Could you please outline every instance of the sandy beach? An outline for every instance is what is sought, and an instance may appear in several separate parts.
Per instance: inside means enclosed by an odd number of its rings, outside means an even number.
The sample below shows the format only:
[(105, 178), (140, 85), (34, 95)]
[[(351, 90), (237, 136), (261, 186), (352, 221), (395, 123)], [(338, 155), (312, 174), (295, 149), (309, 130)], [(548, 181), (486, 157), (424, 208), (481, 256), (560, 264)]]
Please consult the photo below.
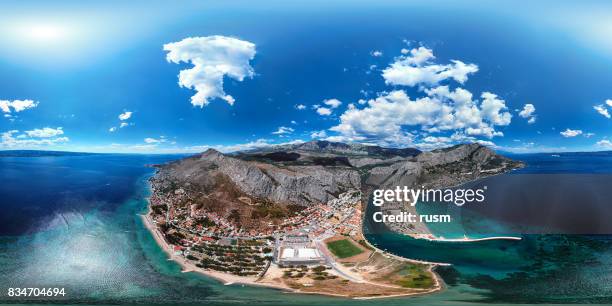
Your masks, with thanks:
[(475, 242), (479, 241), (498, 240), (514, 240), (518, 241), (523, 239), (521, 237), (507, 236), (498, 236), (478, 238), (470, 238), (466, 236), (462, 238), (449, 238), (437, 237), (431, 234), (407, 234), (411, 237), (417, 239), (422, 239), (430, 241), (453, 242)]
[(258, 278), (242, 277), (216, 271), (207, 270), (197, 267), (182, 256), (176, 255), (172, 252), (172, 248), (166, 241), (159, 232), (150, 217), (148, 211), (146, 215), (140, 215), (144, 225), (151, 233), (157, 243), (164, 251), (169, 256), (169, 260), (172, 260), (178, 263), (182, 268), (184, 272), (197, 272), (220, 281), (226, 285), (239, 284), (268, 287), (270, 288), (294, 291), (296, 290), (280, 284), (274, 284), (266, 282), (258, 282)]

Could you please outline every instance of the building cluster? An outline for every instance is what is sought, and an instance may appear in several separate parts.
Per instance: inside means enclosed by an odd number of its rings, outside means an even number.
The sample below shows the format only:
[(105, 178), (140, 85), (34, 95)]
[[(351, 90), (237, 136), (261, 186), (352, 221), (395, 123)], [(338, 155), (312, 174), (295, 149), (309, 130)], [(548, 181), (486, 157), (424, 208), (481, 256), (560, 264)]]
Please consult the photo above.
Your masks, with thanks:
[(325, 263), (325, 259), (310, 238), (306, 235), (288, 235), (282, 238), (284, 239), (279, 244), (276, 261), (279, 265), (288, 266), (323, 264)]
[(153, 192), (150, 198), (151, 210), (151, 217), (169, 244), (173, 245), (173, 252), (195, 262), (200, 267), (240, 275), (254, 275), (263, 273), (272, 260), (282, 265), (293, 266), (298, 265), (325, 264), (325, 258), (314, 241), (340, 234), (354, 237), (360, 230), (361, 220), (361, 194), (357, 189), (340, 194), (337, 198), (328, 202), (308, 207), (275, 224), (269, 223), (267, 229), (245, 231), (228, 218), (202, 208), (197, 208), (190, 196), (184, 189), (171, 186), (166, 182), (153, 179), (152, 184)]

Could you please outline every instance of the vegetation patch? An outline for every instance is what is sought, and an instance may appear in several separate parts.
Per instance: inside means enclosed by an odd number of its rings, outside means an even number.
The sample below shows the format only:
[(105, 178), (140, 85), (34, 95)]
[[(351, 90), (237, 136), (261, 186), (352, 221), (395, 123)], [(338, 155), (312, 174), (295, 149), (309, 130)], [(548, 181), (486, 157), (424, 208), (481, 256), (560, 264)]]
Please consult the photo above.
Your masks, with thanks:
[(397, 278), (395, 281), (396, 284), (405, 288), (430, 288), (433, 286), (434, 282), (431, 276), (431, 274), (426, 271), (425, 266), (421, 265), (407, 264), (402, 267), (397, 273)]

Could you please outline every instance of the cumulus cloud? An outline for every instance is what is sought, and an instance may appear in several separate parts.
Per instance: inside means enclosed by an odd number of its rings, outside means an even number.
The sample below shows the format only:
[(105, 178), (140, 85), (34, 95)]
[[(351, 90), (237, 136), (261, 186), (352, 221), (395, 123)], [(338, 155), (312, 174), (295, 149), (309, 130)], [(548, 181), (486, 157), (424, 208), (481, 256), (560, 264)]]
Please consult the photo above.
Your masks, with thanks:
[(383, 54), (383, 52), (378, 50), (375, 50), (370, 53), (372, 55), (370, 56), (377, 57), (381, 57)]
[(535, 112), (535, 108), (533, 104), (525, 104), (523, 108), (519, 113), (519, 116), (523, 118), (527, 118), (531, 117), (534, 113)]
[(132, 117), (133, 113), (134, 112), (128, 111), (124, 111), (124, 112), (118, 115), (118, 119), (121, 121), (118, 127), (115, 126), (111, 127), (108, 131), (112, 133), (117, 131), (118, 128), (120, 129), (134, 124), (126, 121), (128, 120)]
[(481, 106), (482, 111), (484, 120), (485, 118), (494, 125), (498, 125), (502, 126), (510, 124), (512, 116), (509, 112), (504, 112), (507, 108), (504, 100), (499, 99), (497, 95), (489, 92), (485, 92), (480, 96), (483, 100)]
[(329, 106), (333, 109), (338, 107), (343, 103), (337, 99), (333, 98), (331, 99), (327, 99), (323, 101), (324, 104)]
[(27, 109), (34, 108), (38, 106), (38, 102), (36, 102), (32, 100), (15, 100), (11, 101), (7, 100), (0, 100), (0, 110), (5, 113), (10, 113), (13, 111), (16, 113), (23, 111)]
[(599, 141), (595, 144), (598, 146), (607, 149), (612, 149), (612, 142), (610, 140), (604, 139)]
[(313, 131), (310, 136), (311, 136), (312, 139), (316, 139), (325, 138), (327, 137), (327, 134), (325, 130), (322, 130), (318, 131)]
[(435, 59), (432, 50), (425, 47), (411, 49), (407, 54), (399, 56), (395, 60), (389, 67), (383, 70), (383, 77), (386, 83), (392, 85), (414, 86), (419, 85), (434, 86), (444, 81), (451, 79), (461, 84), (465, 83), (468, 79), (468, 75), (478, 72), (478, 66), (474, 64), (467, 64), (458, 60), (451, 60), (451, 64), (442, 65), (431, 62)]
[(339, 100), (334, 98), (330, 99), (327, 99), (322, 102), (326, 106), (322, 106), (318, 104), (313, 105), (313, 109), (315, 109), (318, 114), (322, 116), (329, 116), (333, 113), (333, 109), (337, 108), (343, 103)]
[(132, 112), (130, 111), (126, 111), (122, 113), (118, 116), (119, 120), (123, 121), (127, 120), (132, 116)]
[(204, 107), (216, 98), (223, 99), (232, 106), (235, 100), (231, 95), (226, 94), (223, 88), (223, 80), (225, 76), (235, 80), (240, 81), (254, 76), (254, 71), (249, 62), (254, 58), (256, 51), (253, 43), (235, 38), (215, 35), (215, 36), (185, 38), (181, 41), (165, 44), (162, 48), (168, 52), (166, 60), (173, 63), (191, 63), (193, 68), (182, 70), (179, 74), (179, 85), (196, 91), (195, 95), (191, 97), (191, 103), (195, 106)]
[(45, 138), (53, 137), (64, 134), (62, 127), (55, 128), (45, 127), (41, 129), (35, 129), (27, 131), (25, 131), (25, 133), (28, 137), (32, 137)]
[(575, 137), (582, 134), (584, 132), (581, 130), (573, 130), (568, 128), (564, 131), (560, 132), (560, 134), (564, 137), (568, 138), (571, 137)]
[[(45, 131), (44, 127), (43, 129), (34, 129), (18, 135), (19, 131), (15, 130), (6, 131), (0, 135), (0, 147), (13, 149), (16, 148), (27, 148), (49, 146), (65, 143), (69, 141), (69, 137), (55, 137), (63, 134), (63, 130), (59, 129), (62, 132), (58, 132), (55, 128), (55, 132)], [(54, 132), (55, 135), (51, 136)]]
[(278, 128), (277, 131), (271, 133), (277, 135), (290, 134), (294, 132), (294, 128), (282, 126)]
[(482, 136), (489, 138), (504, 135), (501, 131), (496, 130), (496, 126), (505, 126), (510, 124), (512, 116), (507, 110), (505, 102), (496, 95), (488, 92), (482, 93), (480, 101), (474, 100), (472, 93), (460, 87), (452, 91), (446, 86), (440, 86), (426, 90), (427, 96), (415, 99), (411, 99), (404, 90), (397, 90), (368, 101), (367, 107), (361, 109), (354, 107), (347, 109), (340, 117), (340, 123), (330, 129), (341, 134), (336, 139), (373, 142), (381, 144), (406, 144), (414, 139), (414, 135), (405, 129), (410, 127), (419, 129), (425, 133), (446, 132), (458, 132), (466, 137)]
[[(602, 104), (598, 105), (593, 106), (594, 110), (595, 110), (600, 114), (605, 117), (609, 119), (611, 118), (611, 116), (607, 108)], [(607, 100), (607, 102), (605, 103), (612, 102), (612, 100)]]
[(332, 114), (332, 110), (329, 108), (318, 106), (315, 108), (317, 113), (322, 116), (328, 116)]
[(302, 104), (299, 104), (295, 105), (295, 108), (299, 110), (303, 110), (306, 109), (306, 106)]
[(535, 123), (536, 119), (535, 110), (536, 110), (534, 105), (532, 104), (525, 104), (523, 108), (519, 113), (519, 116), (523, 118), (528, 119), (528, 124), (532, 124)]

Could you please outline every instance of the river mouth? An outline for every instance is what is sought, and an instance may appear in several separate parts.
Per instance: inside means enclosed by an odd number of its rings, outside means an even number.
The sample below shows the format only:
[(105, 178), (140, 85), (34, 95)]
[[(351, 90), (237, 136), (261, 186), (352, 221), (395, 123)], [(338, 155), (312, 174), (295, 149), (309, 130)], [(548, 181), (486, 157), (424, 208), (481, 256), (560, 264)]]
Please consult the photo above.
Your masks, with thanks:
[[(372, 214), (381, 209), (369, 203), (365, 211), (363, 229), (367, 240), (380, 249), (402, 257), (425, 261), (452, 264), (437, 267), (436, 271), (443, 279), (451, 291), (460, 288), (478, 291), (479, 302), (502, 303), (609, 303), (612, 299), (612, 232), (608, 221), (611, 217), (605, 199), (610, 199), (609, 183), (612, 177), (609, 173), (594, 173), (581, 170), (599, 160), (586, 161), (570, 169), (553, 168), (549, 156), (522, 156), (531, 162), (531, 166), (521, 170), (464, 184), (457, 188), (477, 188), (488, 187), (487, 202), (474, 206), (457, 207), (452, 205), (424, 203), (417, 204), (417, 213), (447, 213), (453, 215), (456, 224), (433, 224), (428, 227), (435, 236), (449, 238), (471, 237), (475, 238), (505, 235), (521, 237), (521, 240), (493, 240), (462, 242), (436, 241), (417, 239), (390, 230), (384, 224), (373, 222)], [(564, 164), (553, 164), (559, 167)]]

